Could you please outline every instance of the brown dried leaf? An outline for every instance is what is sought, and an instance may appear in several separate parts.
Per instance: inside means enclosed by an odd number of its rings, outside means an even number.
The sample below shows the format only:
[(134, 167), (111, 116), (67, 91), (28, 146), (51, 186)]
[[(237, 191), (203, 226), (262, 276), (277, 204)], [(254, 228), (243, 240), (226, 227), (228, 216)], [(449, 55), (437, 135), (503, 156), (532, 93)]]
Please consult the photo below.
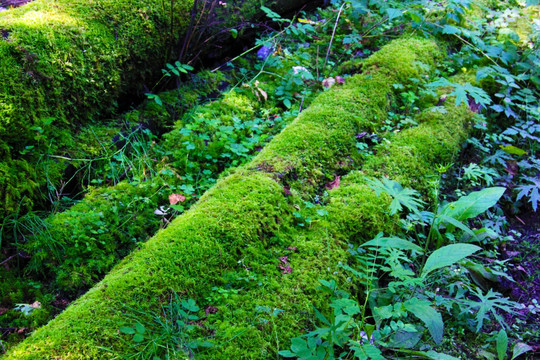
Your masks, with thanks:
[(325, 185), (325, 186), (327, 190), (331, 190), (340, 186), (340, 176), (337, 176), (333, 181)]
[(173, 193), (174, 194), (169, 195), (169, 201), (171, 205), (174, 205), (178, 203), (179, 202), (183, 202), (187, 199), (186, 198), (185, 196), (181, 194), (177, 194)]

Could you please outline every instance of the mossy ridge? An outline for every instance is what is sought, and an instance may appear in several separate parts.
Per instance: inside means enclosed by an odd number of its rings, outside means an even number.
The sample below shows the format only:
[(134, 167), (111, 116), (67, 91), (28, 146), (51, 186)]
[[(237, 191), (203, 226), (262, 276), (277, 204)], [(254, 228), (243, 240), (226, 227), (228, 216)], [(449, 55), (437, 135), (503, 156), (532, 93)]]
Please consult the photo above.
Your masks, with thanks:
[[(104, 358), (113, 356), (96, 346), (115, 346), (115, 351), (122, 353), (128, 351), (118, 338), (117, 329), (126, 321), (122, 305), (131, 304), (150, 310), (158, 308), (162, 298), (172, 290), (198, 300), (204, 299), (213, 286), (221, 284), (225, 272), (238, 266), (238, 260), (245, 254), (252, 254), (254, 264), (268, 264), (268, 255), (275, 248), (270, 241), (274, 234), (284, 230), (291, 222), (291, 207), (282, 186), (275, 181), (280, 173), (269, 168), (282, 164), (284, 158), (292, 164), (303, 164), (304, 170), (294, 180), (300, 190), (308, 181), (313, 183), (301, 192), (314, 190), (326, 172), (334, 170), (337, 166), (334, 160), (347, 151), (337, 147), (341, 144), (352, 153), (358, 127), (367, 128), (375, 125), (368, 115), (377, 109), (378, 100), (367, 106), (362, 117), (342, 119), (343, 114), (337, 113), (326, 118), (326, 124), (317, 124), (318, 114), (313, 111), (305, 111), (270, 144), (279, 143), (262, 152), (251, 164), (239, 169), (221, 181), (201, 198), (197, 205), (176, 220), (166, 229), (159, 232), (139, 251), (125, 259), (100, 283), (55, 319), (6, 355), (7, 359), (12, 358), (23, 359), (60, 357), (64, 359)], [(430, 46), (432, 56), (439, 56), (436, 45), (426, 40), (408, 39), (390, 43), (388, 47), (398, 46), (402, 52), (413, 52), (421, 46)], [(305, 127), (303, 122), (320, 130), (322, 136), (333, 143), (323, 149), (318, 141), (312, 146), (300, 140)], [(377, 79), (376, 84), (383, 84), (383, 80), (374, 68), (368, 75), (351, 80), (351, 84)], [(337, 88), (320, 97), (322, 102), (332, 96), (337, 103), (341, 89)], [(366, 100), (364, 96), (352, 97), (344, 96), (343, 108), (349, 108), (352, 101)], [(276, 274), (275, 265), (265, 266), (269, 274)], [(295, 157), (306, 158), (307, 153), (311, 155), (310, 161), (297, 161)], [(261, 171), (257, 169), (263, 163), (269, 166)], [(388, 66), (401, 66), (401, 62), (397, 61)], [(400, 52), (391, 52), (393, 56), (399, 57)], [(352, 121), (353, 125), (345, 125), (346, 120)], [(392, 81), (392, 77), (387, 76), (386, 81)], [(316, 98), (314, 106), (320, 102)], [(317, 281), (309, 277), (307, 281)]]
[[(443, 55), (434, 43), (416, 38), (409, 38), (401, 41), (392, 42), (380, 50), (384, 55), (392, 60), (386, 60), (378, 53), (367, 59), (363, 67), (363, 74), (353, 76), (347, 80), (346, 84), (337, 91), (331, 90), (324, 93), (281, 134), (274, 139), (248, 167), (277, 172), (281, 179), (298, 185), (310, 187), (320, 182), (321, 178), (345, 171), (343, 164), (353, 164), (360, 160), (355, 150), (355, 135), (360, 131), (375, 131), (385, 117), (393, 96), (392, 84), (398, 82), (407, 83), (409, 78), (427, 75), (430, 67)], [(303, 181), (295, 181), (298, 177)]]
[[(122, 181), (113, 186), (90, 187), (89, 191), (85, 198), (65, 211), (51, 215), (46, 219), (47, 227), (30, 235), (24, 248), (32, 257), (27, 269), (36, 274), (55, 274), (56, 285), (65, 291), (72, 293), (88, 287), (101, 278), (117, 261), (125, 256), (136, 246), (146, 240), (157, 231), (162, 224), (162, 218), (153, 213), (158, 207), (169, 205), (168, 198), (182, 182), (176, 174), (184, 174), (181, 170), (185, 165), (188, 154), (181, 140), (180, 130), (185, 123), (199, 119), (219, 119), (224, 124), (229, 124), (235, 119), (245, 123), (255, 117), (260, 105), (255, 100), (230, 91), (222, 99), (200, 106), (177, 122), (175, 129), (165, 135), (166, 139), (159, 147), (159, 153), (168, 153), (167, 163), (160, 162), (146, 171), (150, 174), (142, 181)], [(151, 104), (149, 110), (129, 114), (135, 116), (153, 116)], [(163, 175), (163, 170), (172, 171), (170, 175)], [(163, 117), (158, 113), (157, 120)]]
[[(264, 289), (257, 287), (249, 289), (241, 296), (236, 297), (224, 306), (219, 307), (220, 311), (208, 319), (208, 326), (227, 339), (226, 344), (219, 347), (219, 353), (210, 352), (200, 355), (200, 359), (266, 358), (289, 346), (288, 340), (312, 329), (314, 318), (312, 306), (322, 311), (327, 310), (328, 303), (317, 289), (317, 279), (333, 279), (352, 292), (359, 290), (355, 284), (347, 280), (345, 271), (339, 267), (340, 263), (347, 264), (349, 257), (347, 244), (358, 245), (372, 238), (380, 231), (390, 235), (399, 229), (398, 216), (389, 216), (388, 209), (390, 198), (384, 195), (378, 196), (366, 183), (367, 178), (385, 176), (409, 186), (424, 184), (417, 179), (428, 179), (440, 176), (436, 169), (440, 161), (450, 162), (458, 155), (462, 142), (466, 139), (473, 114), (466, 106), (457, 107), (448, 102), (444, 108), (429, 108), (418, 116), (419, 126), (405, 130), (390, 138), (390, 145), (379, 145), (376, 155), (369, 156), (364, 169), (352, 172), (342, 178), (341, 186), (329, 192), (328, 204), (324, 208), (329, 214), (307, 230), (293, 229), (287, 234), (279, 234), (278, 237), (292, 239), (280, 250), (274, 250), (275, 257), (286, 255), (293, 271), (289, 274), (282, 274), (276, 279), (264, 283)], [(267, 314), (257, 315), (254, 309), (261, 305), (285, 310), (274, 318)], [(398, 170), (386, 174), (373, 169), (374, 164), (391, 164), (390, 168)], [(427, 198), (430, 189), (426, 187), (421, 191)], [(265, 318), (268, 322), (255, 322), (256, 317)], [(260, 274), (255, 267), (252, 271), (260, 280)], [(286, 246), (294, 246), (296, 251), (285, 250)], [(384, 149), (391, 145), (391, 150)]]
[[(118, 99), (141, 94), (145, 86), (152, 86), (161, 75), (160, 68), (168, 61), (176, 56), (171, 49), (179, 43), (189, 24), (193, 0), (173, 1), (169, 4), (159, 1), (123, 0), (119, 1), (105, 0), (96, 1), (68, 0), (49, 1), (36, 0), (21, 7), (0, 13), (0, 27), (3, 37), (0, 41), (0, 158), (3, 167), (8, 168), (13, 161), (39, 162), (40, 154), (61, 155), (65, 148), (73, 144), (73, 134), (82, 124), (103, 119), (115, 111)], [(19, 178), (28, 180), (6, 185), (6, 188), (20, 187), (0, 199), (0, 215), (16, 210), (10, 199), (25, 197), (23, 211), (31, 210), (34, 202), (41, 202), (45, 196), (42, 192), (50, 179), (61, 179), (62, 170), (49, 174), (48, 178), (39, 172), (28, 172), (11, 169)], [(244, 21), (259, 14), (259, 0), (247, 0), (221, 8), (222, 18), (211, 30), (217, 32), (235, 23), (241, 10), (251, 9), (241, 14)], [(34, 147), (35, 127), (41, 127), (42, 119), (53, 118), (53, 123), (48, 125), (52, 134), (63, 128), (69, 131), (54, 138), (54, 142), (45, 141)], [(279, 0), (267, 4), (286, 11), (291, 2)], [(292, 4), (300, 6), (308, 0), (297, 0)]]
[[(52, 2), (37, 0), (22, 7), (0, 13), (0, 27), (7, 38), (0, 41), (0, 67), (2, 74), (0, 84), (0, 139), (0, 159), (6, 168), (13, 161), (30, 163), (29, 168), (39, 161), (39, 153), (58, 154), (64, 146), (72, 144), (72, 138), (68, 132), (54, 139), (52, 148), (47, 138), (21, 156), (27, 146), (36, 144), (36, 127), (43, 127), (42, 121), (46, 118), (54, 119), (43, 131), (56, 134), (59, 129), (75, 129), (90, 120), (96, 120), (112, 112), (118, 97), (147, 82), (151, 83), (160, 65), (166, 61), (167, 50), (175, 41), (186, 25), (185, 17), (189, 13), (191, 1), (174, 2), (174, 36), (170, 38), (170, 15), (160, 1), (72, 1), (64, 0)], [(28, 179), (5, 186), (17, 188), (15, 193), (9, 193), (1, 198), (1, 213), (15, 210), (10, 198), (26, 198), (24, 210), (31, 208), (33, 201), (40, 200), (40, 190), (48, 181), (45, 175), (30, 171), (17, 172), (18, 179)], [(49, 180), (61, 179), (63, 168), (49, 171)]]

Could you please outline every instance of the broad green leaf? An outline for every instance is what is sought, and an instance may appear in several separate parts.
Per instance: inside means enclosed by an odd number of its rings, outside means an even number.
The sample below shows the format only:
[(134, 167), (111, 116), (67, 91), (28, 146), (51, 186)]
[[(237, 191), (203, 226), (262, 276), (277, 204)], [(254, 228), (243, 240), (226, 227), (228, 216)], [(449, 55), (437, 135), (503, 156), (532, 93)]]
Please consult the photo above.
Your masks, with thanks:
[(414, 250), (420, 253), (424, 251), (419, 246), (409, 241), (402, 239), (398, 237), (377, 237), (373, 239), (362, 244), (361, 247), (379, 247), (392, 248), (406, 250)]
[(125, 334), (132, 335), (136, 333), (135, 329), (130, 327), (122, 326), (124, 327), (120, 327), (119, 331)]
[(524, 343), (518, 343), (514, 346), (513, 351), (513, 355), (511, 359), (512, 360), (513, 360), (524, 353), (532, 350), (534, 349), (530, 346)]
[(508, 337), (506, 331), (503, 329), (501, 329), (498, 334), (496, 342), (497, 353), (498, 355), (498, 360), (503, 360), (506, 358), (506, 354), (508, 349)]
[(432, 350), (429, 351), (424, 354), (431, 360), (458, 360), (460, 359), (449, 355), (436, 352)]
[(404, 307), (412, 314), (420, 319), (424, 323), (431, 335), (433, 339), (436, 344), (440, 344), (442, 340), (444, 325), (441, 314), (436, 311), (431, 305), (430, 301), (413, 298), (404, 303)]
[(438, 217), (437, 225), (438, 224), (439, 224), (441, 220), (458, 228), (459, 228), (469, 234), (472, 238), (476, 239), (477, 237), (474, 231), (473, 231), (467, 226), (460, 221), (457, 220), (452, 217), (441, 214)]
[(527, 152), (522, 149), (512, 145), (504, 145), (506, 146), (501, 145), (500, 148), (506, 153), (515, 155), (520, 156), (527, 154)]
[(457, 201), (450, 203), (443, 207), (440, 213), (441, 214), (455, 219), (461, 221), (473, 218), (481, 214), (497, 203), (504, 193), (506, 189), (503, 187), (493, 187), (491, 188), (486, 188), (480, 191), (474, 192), (466, 196), (462, 197)]
[(443, 28), (442, 33), (445, 34), (457, 34), (461, 33), (461, 30), (458, 28), (454, 26), (450, 25), (445, 25)]
[(434, 251), (428, 258), (426, 262), (422, 271), (422, 277), (426, 276), (431, 272), (437, 269), (445, 267), (453, 264), (463, 259), (482, 249), (476, 245), (468, 244), (451, 244)]
[(145, 328), (142, 324), (138, 323), (136, 323), (135, 326), (136, 331), (141, 334), (144, 334), (145, 332)]
[(297, 355), (289, 350), (282, 350), (278, 352), (279, 355), (286, 358), (293, 358)]
[(403, 14), (401, 10), (393, 8), (387, 8), (386, 11), (388, 15), (389, 19), (389, 21), (392, 21), (394, 19), (401, 17)]
[(135, 342), (139, 343), (143, 341), (144, 341), (144, 336), (141, 334), (138, 333), (134, 335), (133, 340)]

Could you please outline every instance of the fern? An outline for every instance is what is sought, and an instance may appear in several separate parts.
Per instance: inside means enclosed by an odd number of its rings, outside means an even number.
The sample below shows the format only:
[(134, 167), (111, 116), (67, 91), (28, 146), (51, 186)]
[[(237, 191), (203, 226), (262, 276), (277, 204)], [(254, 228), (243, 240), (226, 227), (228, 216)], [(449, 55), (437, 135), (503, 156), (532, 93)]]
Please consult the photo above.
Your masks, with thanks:
[(425, 203), (420, 199), (420, 195), (418, 191), (408, 188), (404, 188), (397, 182), (383, 177), (382, 181), (375, 179), (369, 179), (368, 184), (375, 192), (378, 197), (382, 193), (388, 194), (393, 199), (389, 207), (390, 209), (390, 214), (393, 215), (403, 210), (403, 206), (407, 208), (408, 210), (417, 214), (420, 214), (419, 207)]
[(465, 83), (464, 85), (457, 83), (453, 83), (446, 79), (440, 79), (427, 85), (432, 88), (444, 87), (449, 86), (455, 88), (448, 96), (456, 96), (456, 105), (460, 105), (462, 103), (468, 104), (468, 96), (472, 98), (477, 104), (484, 106), (491, 104), (491, 99), (489, 95), (482, 89), (478, 87), (474, 86), (469, 83)]
[(528, 197), (534, 211), (536, 212), (538, 207), (538, 203), (540, 200), (540, 196), (539, 192), (540, 186), (540, 178), (528, 177), (530, 176), (524, 176), (523, 178), (533, 183), (533, 185), (520, 185), (515, 188), (520, 191), (519, 192), (516, 199), (518, 201), (524, 197)]

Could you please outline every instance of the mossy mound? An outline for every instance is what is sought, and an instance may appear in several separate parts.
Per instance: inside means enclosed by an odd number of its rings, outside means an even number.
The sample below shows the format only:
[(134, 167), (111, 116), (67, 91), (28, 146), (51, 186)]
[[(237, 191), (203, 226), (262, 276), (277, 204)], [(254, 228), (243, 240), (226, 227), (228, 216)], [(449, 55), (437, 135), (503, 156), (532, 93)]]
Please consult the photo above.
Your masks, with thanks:
[[(152, 88), (162, 75), (160, 70), (167, 62), (178, 58), (178, 44), (183, 42), (190, 26), (193, 0), (171, 2), (130, 0), (113, 1), (109, 0), (92, 1), (70, 0), (49, 1), (37, 0), (21, 7), (0, 13), (0, 147), (0, 170), (3, 182), (0, 194), (0, 215), (31, 209), (34, 202), (42, 202), (46, 195), (46, 185), (56, 186), (62, 177), (65, 164), (56, 157), (54, 166), (43, 168), (35, 165), (50, 155), (61, 155), (78, 145), (72, 140), (82, 125), (109, 117), (117, 109), (119, 101), (129, 104), (147, 88)], [(220, 4), (220, 10), (206, 20), (213, 23), (199, 25), (205, 29), (204, 36), (210, 36), (214, 33), (231, 35), (220, 30), (237, 23), (246, 23), (261, 15), (259, 1), (247, 0)], [(280, 10), (290, 9), (291, 3), (299, 6), (307, 1), (301, 0), (295, 2), (269, 1), (266, 5)]]
[[(286, 310), (279, 335), (270, 333), (262, 326), (247, 326), (246, 319), (256, 319), (257, 313), (252, 304), (273, 306), (277, 304), (269, 291), (266, 300), (248, 295), (244, 306), (216, 302), (221, 323), (218, 328), (226, 332), (226, 345), (209, 351), (208, 358), (264, 358), (274, 351), (273, 338), (277, 335), (282, 343), (306, 324), (308, 303), (318, 303), (315, 290), (317, 278), (347, 255), (342, 242), (320, 242), (306, 238), (301, 247), (310, 257), (294, 283), (284, 282), (280, 267), (285, 261), (278, 258), (288, 246), (294, 246), (294, 203), (299, 197), (288, 197), (288, 192), (304, 197), (316, 192), (334, 173), (344, 170), (342, 164), (356, 158), (356, 135), (359, 131), (376, 129), (376, 114), (381, 114), (388, 106), (393, 82), (399, 80), (391, 74), (404, 74), (400, 68), (423, 72), (441, 55), (435, 44), (427, 40), (407, 39), (390, 43), (386, 49), (397, 61), (385, 63), (383, 73), (374, 66), (364, 67), (365, 74), (354, 77), (342, 87), (336, 87), (322, 95), (250, 163), (221, 180), (199, 200), (197, 204), (148, 241), (142, 249), (124, 259), (103, 281), (74, 303), (62, 314), (6, 355), (7, 359), (57, 358), (68, 359), (109, 358), (134, 351), (117, 330), (138, 313), (146, 320), (151, 312), (156, 312), (172, 291), (213, 306), (211, 296), (214, 288), (226, 285), (229, 278), (247, 270), (256, 271), (264, 278), (260, 290), (279, 289), (283, 301), (277, 302)], [(315, 256), (326, 245), (332, 250), (325, 256)], [(236, 314), (221, 317), (229, 306)], [(377, 220), (371, 229), (379, 228), (385, 221)], [(375, 205), (380, 210), (384, 205)]]

